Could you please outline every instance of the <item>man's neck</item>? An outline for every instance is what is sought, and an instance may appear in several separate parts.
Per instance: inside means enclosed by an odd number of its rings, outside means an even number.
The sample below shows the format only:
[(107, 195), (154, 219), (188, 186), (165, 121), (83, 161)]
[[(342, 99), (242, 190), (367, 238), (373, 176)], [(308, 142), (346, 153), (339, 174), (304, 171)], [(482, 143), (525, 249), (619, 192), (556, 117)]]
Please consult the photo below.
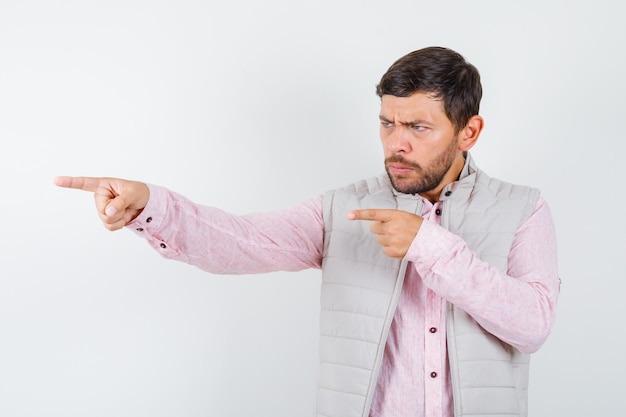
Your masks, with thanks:
[(465, 158), (463, 153), (459, 153), (459, 156), (455, 160), (449, 170), (447, 171), (439, 185), (435, 189), (419, 194), (424, 198), (428, 200), (433, 204), (439, 201), (442, 190), (449, 184), (454, 182), (458, 180), (461, 173), (465, 165)]

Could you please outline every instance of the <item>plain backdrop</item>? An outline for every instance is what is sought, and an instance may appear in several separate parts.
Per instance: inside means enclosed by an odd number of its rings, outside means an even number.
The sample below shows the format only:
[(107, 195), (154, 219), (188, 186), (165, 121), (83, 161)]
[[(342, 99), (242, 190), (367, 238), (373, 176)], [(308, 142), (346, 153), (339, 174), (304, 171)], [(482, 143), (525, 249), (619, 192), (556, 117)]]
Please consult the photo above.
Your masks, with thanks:
[(623, 184), (626, 40), (621, 1), (459, 1), (279, 0), (251, 1), (148, 0), (70, 1), (0, 0), (0, 416), (252, 416), (289, 417), (314, 415), (320, 271), (243, 276), (215, 276), (161, 257), (127, 229), (111, 234), (99, 223), (90, 194), (52, 186), (55, 175), (117, 176), (163, 185), (201, 203), (240, 213), (281, 208), (383, 170), (377, 120), (379, 103), (373, 89), (392, 61), (413, 50), (432, 45), (450, 46), (479, 68), (485, 89), (481, 112), (487, 125), (472, 155), (491, 176), (540, 188), (551, 206), (558, 233), (562, 290), (554, 333), (531, 361), (530, 415), (534, 417), (619, 415), (624, 409), (626, 256)]

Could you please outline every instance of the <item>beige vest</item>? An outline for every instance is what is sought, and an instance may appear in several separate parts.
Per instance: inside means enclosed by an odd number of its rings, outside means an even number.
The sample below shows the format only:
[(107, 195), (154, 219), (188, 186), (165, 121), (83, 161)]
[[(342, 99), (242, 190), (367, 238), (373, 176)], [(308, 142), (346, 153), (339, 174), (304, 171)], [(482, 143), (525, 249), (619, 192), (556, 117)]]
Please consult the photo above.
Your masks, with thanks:
[[(325, 231), (320, 326), (320, 360), (317, 415), (327, 417), (368, 417), (389, 330), (401, 291), (407, 263), (385, 256), (369, 228), (369, 222), (345, 220), (348, 210), (363, 208), (392, 208), (420, 214), (422, 209), (421, 197), (398, 193), (393, 189), (386, 174), (327, 193), (324, 198)], [(448, 302), (447, 333), (455, 416), (527, 416), (528, 357), (488, 333), (464, 311)], [(538, 190), (506, 183), (489, 177), (476, 168), (469, 155), (459, 181), (446, 186), (441, 195), (442, 207), (442, 226), (463, 238), (467, 245), (482, 259), (506, 273), (508, 255), (516, 230), (532, 213), (539, 195)]]

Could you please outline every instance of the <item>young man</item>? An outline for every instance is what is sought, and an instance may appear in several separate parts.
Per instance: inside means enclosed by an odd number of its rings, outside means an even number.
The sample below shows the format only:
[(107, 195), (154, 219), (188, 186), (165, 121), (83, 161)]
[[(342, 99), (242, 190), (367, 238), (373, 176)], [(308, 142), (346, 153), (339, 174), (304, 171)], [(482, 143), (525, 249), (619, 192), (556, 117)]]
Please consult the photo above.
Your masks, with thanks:
[(334, 190), (302, 204), (276, 212), (234, 216), (215, 208), (199, 206), (161, 187), (113, 178), (56, 177), (56, 185), (94, 192), (99, 216), (110, 231), (126, 227), (143, 237), (165, 257), (193, 264), (212, 273), (236, 274), (321, 267), (320, 374), (317, 411), (320, 416), (340, 417), (465, 416), (474, 415), (527, 416), (528, 356), (542, 345), (552, 328), (559, 289), (554, 230), (549, 209), (537, 190), (492, 179), (478, 169), (468, 153), (478, 139), (484, 123), (478, 113), (482, 90), (478, 71), (455, 51), (434, 47), (413, 52), (397, 60), (384, 74), (376, 91), (381, 98), (380, 129), (387, 174)]

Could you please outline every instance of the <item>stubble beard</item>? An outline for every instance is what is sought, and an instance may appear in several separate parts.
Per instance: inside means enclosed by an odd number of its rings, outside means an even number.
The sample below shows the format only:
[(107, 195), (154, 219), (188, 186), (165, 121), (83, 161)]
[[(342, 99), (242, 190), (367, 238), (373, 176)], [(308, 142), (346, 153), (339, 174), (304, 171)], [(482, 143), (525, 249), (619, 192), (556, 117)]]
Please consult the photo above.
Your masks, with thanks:
[[(442, 182), (446, 174), (450, 169), (454, 162), (456, 155), (457, 146), (456, 141), (453, 140), (448, 148), (441, 153), (428, 167), (422, 168), (419, 164), (406, 160), (402, 155), (397, 154), (385, 159), (385, 167), (390, 180), (395, 190), (401, 193), (410, 194), (419, 194), (431, 191), (438, 187)], [(405, 175), (394, 175), (390, 173), (389, 165), (393, 163), (399, 163), (407, 167), (412, 169), (412, 173)]]

